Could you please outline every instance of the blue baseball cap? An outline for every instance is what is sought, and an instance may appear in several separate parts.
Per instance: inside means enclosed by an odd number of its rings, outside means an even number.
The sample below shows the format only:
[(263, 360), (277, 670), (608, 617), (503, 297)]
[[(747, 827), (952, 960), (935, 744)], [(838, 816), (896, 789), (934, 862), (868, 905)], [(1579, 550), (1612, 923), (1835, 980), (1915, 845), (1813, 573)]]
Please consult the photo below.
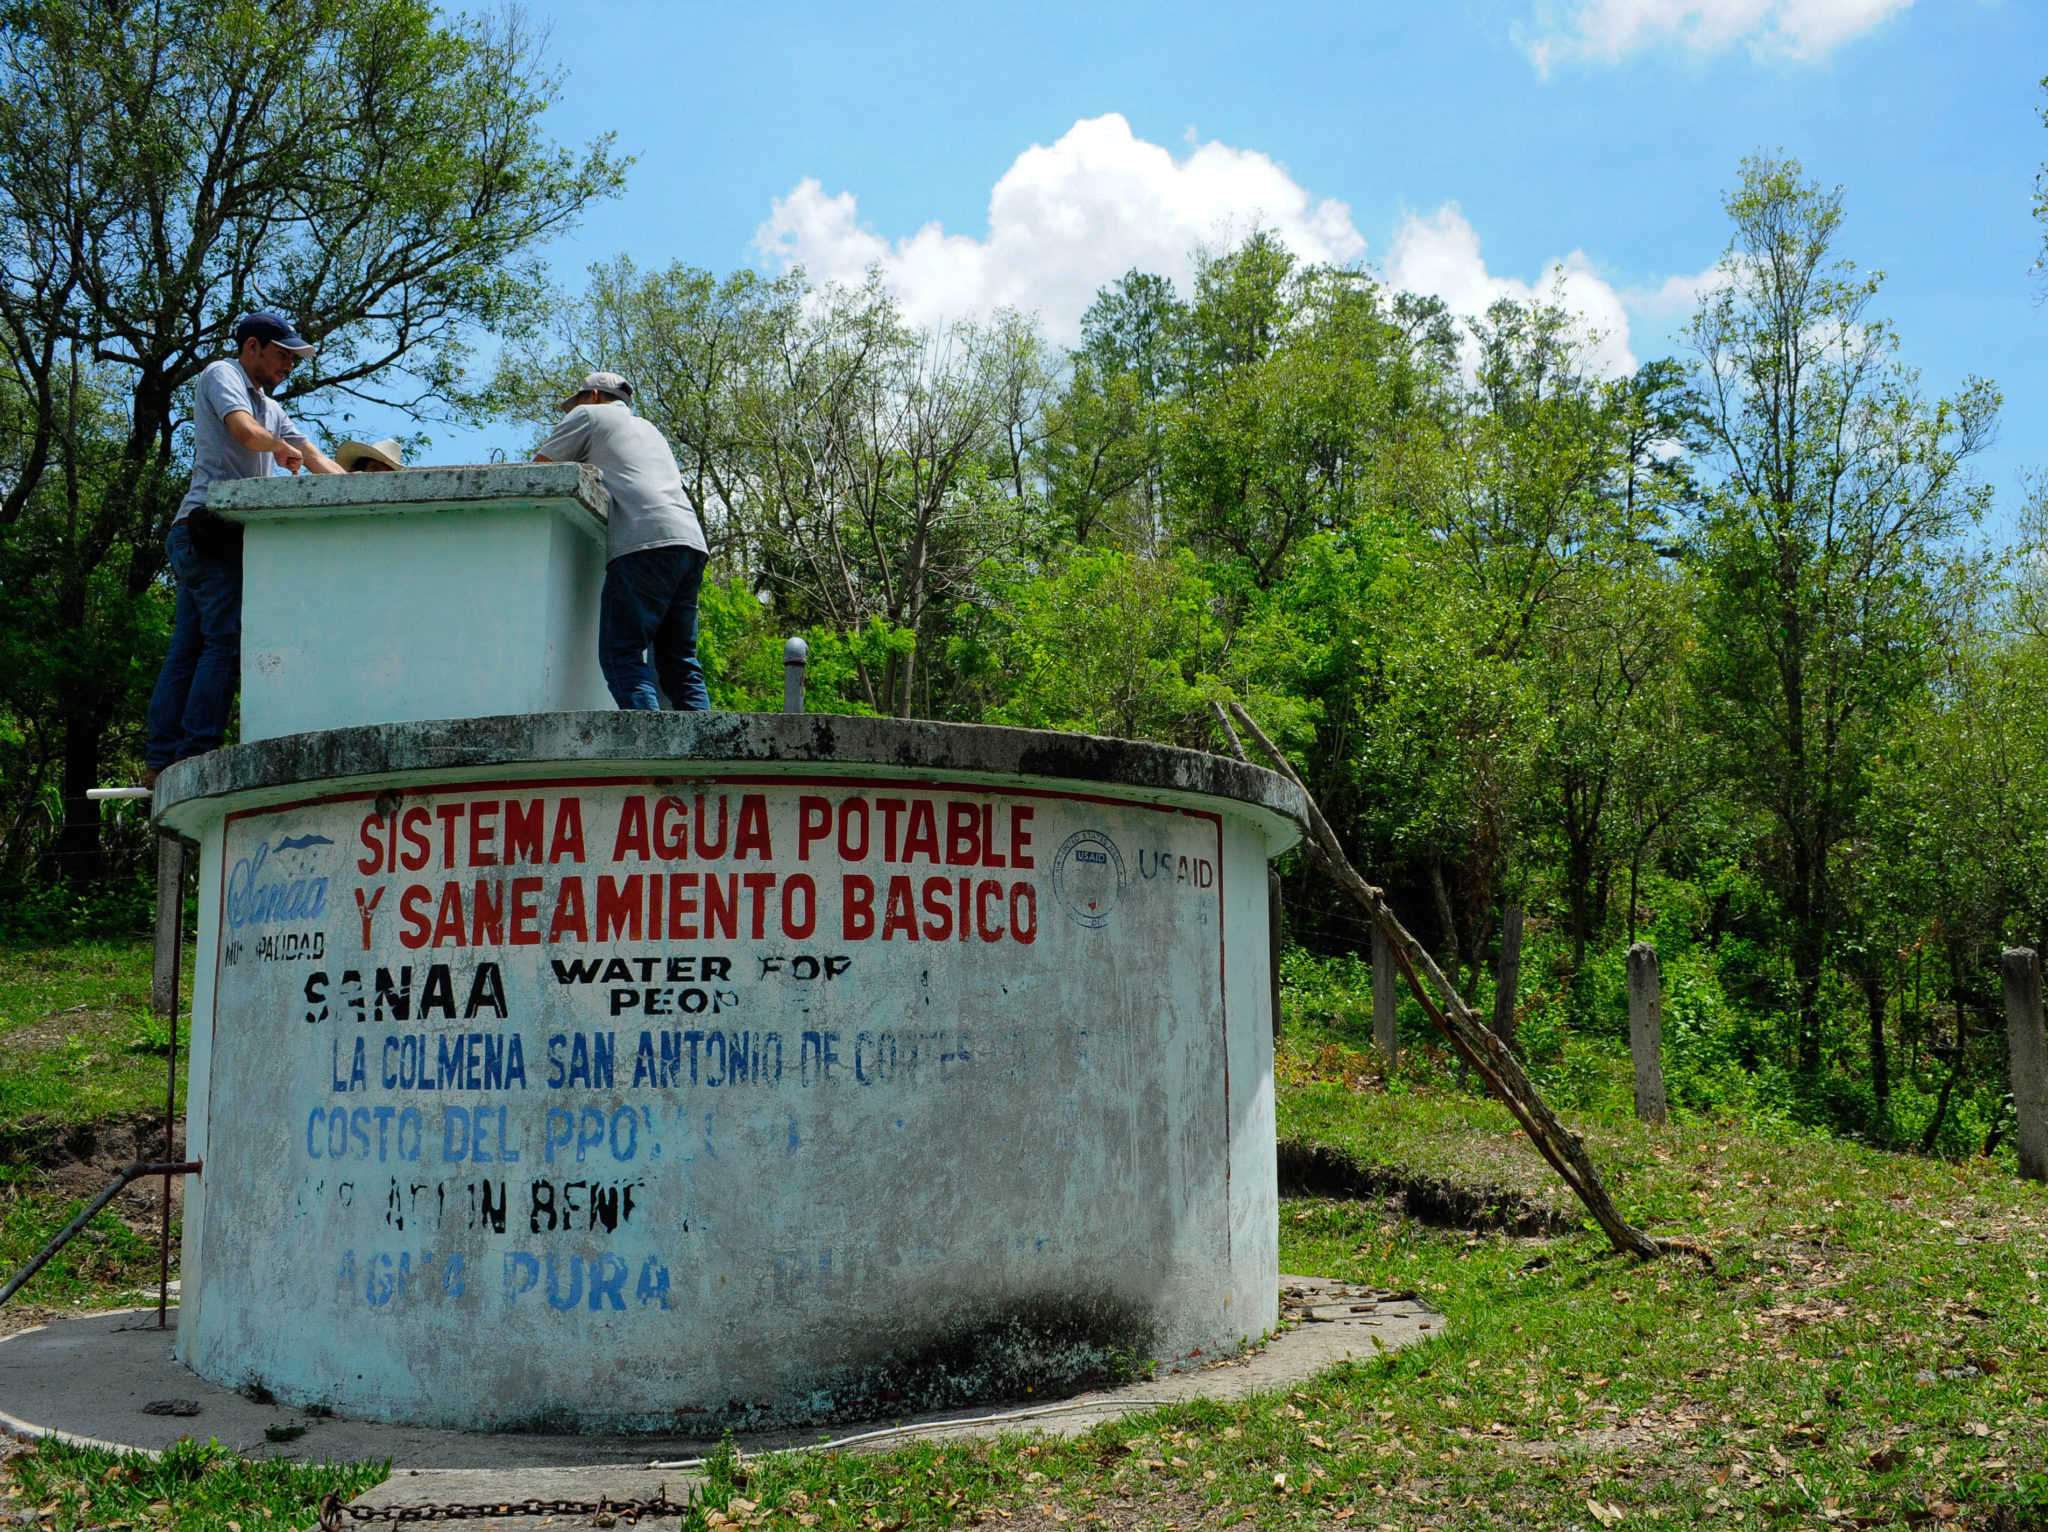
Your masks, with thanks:
[(280, 312), (267, 308), (255, 311), (243, 317), (235, 327), (234, 336), (238, 346), (249, 338), (255, 338), (275, 344), (301, 358), (307, 358), (314, 354), (315, 347), (298, 334), (292, 321)]

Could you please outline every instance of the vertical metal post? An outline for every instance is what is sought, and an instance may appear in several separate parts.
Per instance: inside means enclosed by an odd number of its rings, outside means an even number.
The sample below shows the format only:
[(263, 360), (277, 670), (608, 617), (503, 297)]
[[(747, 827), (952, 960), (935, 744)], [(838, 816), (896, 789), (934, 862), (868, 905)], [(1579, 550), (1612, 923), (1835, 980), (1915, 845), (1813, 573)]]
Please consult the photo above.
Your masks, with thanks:
[(1656, 1124), (1667, 1121), (1667, 1103), (1661, 1064), (1661, 972), (1655, 948), (1646, 943), (1635, 943), (1627, 953), (1627, 977), (1630, 1015), (1630, 1039), (1634, 1065), (1635, 1110), (1639, 1119)]
[(1399, 1042), (1397, 1019), (1397, 972), (1392, 950), (1383, 932), (1375, 924), (1371, 939), (1371, 986), (1374, 1037), (1388, 1075), (1392, 1075), (1398, 1064)]
[(1282, 1029), (1281, 964), (1284, 940), (1281, 879), (1277, 871), (1269, 866), (1267, 880), (1269, 907), (1269, 984), (1272, 1035), (1275, 1043), (1280, 1041)]
[(808, 654), (807, 642), (800, 637), (791, 637), (786, 641), (784, 650), (785, 686), (783, 712), (787, 714), (802, 714), (805, 710), (805, 670)]
[(2044, 1029), (2042, 973), (2037, 955), (2031, 948), (2006, 949), (2002, 962), (2002, 979), (2009, 1037), (2011, 1086), (2017, 1120), (2016, 1145), (2021, 1176), (2037, 1182), (2048, 1181), (2048, 1029)]
[[(152, 1009), (167, 1022), (169, 1030), (167, 1085), (162, 1159), (167, 1163), (174, 1161), (175, 1113), (182, 948), (182, 912), (186, 856), (184, 842), (176, 834), (159, 832), (156, 924), (152, 984)], [(166, 1173), (161, 1184), (158, 1329), (167, 1328), (168, 1259), (171, 1211), (172, 1177)]]

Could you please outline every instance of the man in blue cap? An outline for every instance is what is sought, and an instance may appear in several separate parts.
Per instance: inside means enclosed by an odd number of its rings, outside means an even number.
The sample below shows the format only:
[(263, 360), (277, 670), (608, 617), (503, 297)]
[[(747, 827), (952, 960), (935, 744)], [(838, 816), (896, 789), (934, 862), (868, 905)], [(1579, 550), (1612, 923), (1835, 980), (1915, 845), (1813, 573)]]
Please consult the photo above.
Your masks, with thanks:
[(167, 765), (220, 746), (239, 681), (242, 578), (241, 528), (207, 510), (208, 487), (217, 480), (270, 476), (278, 465), (296, 474), (302, 466), (320, 473), (341, 473), (343, 469), (312, 444), (270, 394), (313, 349), (283, 314), (265, 308), (245, 316), (235, 327), (238, 356), (209, 364), (195, 382), (193, 474), (166, 543), (177, 590), (173, 635), (148, 711), (145, 786)]

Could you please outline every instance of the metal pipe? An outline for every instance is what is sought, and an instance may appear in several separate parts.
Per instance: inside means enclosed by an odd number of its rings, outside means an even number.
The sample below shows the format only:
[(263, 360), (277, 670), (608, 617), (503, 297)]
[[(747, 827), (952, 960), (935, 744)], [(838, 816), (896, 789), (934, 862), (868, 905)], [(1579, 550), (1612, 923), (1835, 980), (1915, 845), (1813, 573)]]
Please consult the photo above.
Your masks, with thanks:
[(203, 1161), (183, 1162), (136, 1162), (124, 1168), (114, 1180), (0, 1289), (0, 1304), (4, 1304), (42, 1268), (48, 1261), (90, 1223), (120, 1191), (136, 1179), (156, 1175), (193, 1175), (202, 1172)]
[[(182, 949), (182, 913), (186, 859), (184, 841), (175, 834), (160, 832), (158, 843), (158, 881), (152, 991), (152, 1008), (168, 1021), (169, 1033), (166, 1106), (164, 1124), (163, 1162), (170, 1163), (175, 1152), (175, 1098), (178, 1063), (179, 990)], [(171, 1175), (163, 1177), (160, 1212), (158, 1329), (167, 1328), (168, 1255), (171, 1208)]]
[(805, 710), (805, 671), (808, 655), (808, 644), (802, 637), (791, 637), (786, 642), (784, 651), (785, 685), (783, 712), (787, 714), (802, 714)]

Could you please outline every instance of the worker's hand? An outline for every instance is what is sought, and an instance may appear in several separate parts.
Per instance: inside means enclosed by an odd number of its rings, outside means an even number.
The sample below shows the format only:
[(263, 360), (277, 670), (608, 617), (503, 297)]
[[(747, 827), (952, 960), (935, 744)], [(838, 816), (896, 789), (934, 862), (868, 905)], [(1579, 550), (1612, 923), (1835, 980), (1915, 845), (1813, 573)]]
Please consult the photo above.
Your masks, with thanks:
[(303, 454), (298, 448), (280, 440), (274, 451), (275, 461), (290, 472), (296, 475), (304, 460)]

